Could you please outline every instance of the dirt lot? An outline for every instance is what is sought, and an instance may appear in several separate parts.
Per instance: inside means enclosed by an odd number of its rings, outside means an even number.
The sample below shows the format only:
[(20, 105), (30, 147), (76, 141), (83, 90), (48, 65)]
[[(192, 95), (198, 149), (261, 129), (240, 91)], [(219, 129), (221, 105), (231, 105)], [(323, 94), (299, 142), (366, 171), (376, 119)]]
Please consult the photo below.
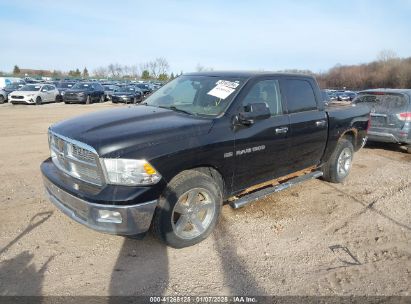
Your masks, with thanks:
[(214, 234), (200, 245), (180, 250), (167, 248), (149, 236), (140, 241), (97, 233), (70, 220), (47, 201), (44, 195), (39, 165), (49, 155), (46, 132), (49, 125), (56, 121), (83, 113), (115, 107), (107, 103), (95, 105), (73, 105), (55, 104), (39, 106), (24, 106), (0, 105), (0, 295), (157, 295), (161, 294), (206, 295), (267, 295), (411, 295), (411, 156), (392, 146), (374, 145), (356, 154), (352, 174), (344, 184), (331, 184), (318, 180), (308, 182), (236, 211), (227, 206), (223, 208), (222, 217)]

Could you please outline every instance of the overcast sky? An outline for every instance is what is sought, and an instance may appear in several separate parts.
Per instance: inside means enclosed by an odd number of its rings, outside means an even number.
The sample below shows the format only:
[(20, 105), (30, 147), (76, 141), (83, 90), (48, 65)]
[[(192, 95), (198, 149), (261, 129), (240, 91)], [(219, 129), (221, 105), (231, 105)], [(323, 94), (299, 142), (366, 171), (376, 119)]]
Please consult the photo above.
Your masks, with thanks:
[(411, 57), (411, 1), (402, 0), (378, 1), (359, 0), (327, 1), (212, 1), (183, 1), (96, 1), (82, 0), (38, 1), (0, 0), (0, 71), (11, 71), (16, 63), (21, 68), (66, 70), (86, 67), (91, 71), (97, 67), (114, 63), (134, 65), (162, 56), (168, 60), (173, 72), (193, 72), (198, 64), (218, 70), (259, 70), (308, 69), (316, 72), (324, 71), (337, 64), (357, 64), (374, 60), (382, 49), (394, 50), (401, 57)]

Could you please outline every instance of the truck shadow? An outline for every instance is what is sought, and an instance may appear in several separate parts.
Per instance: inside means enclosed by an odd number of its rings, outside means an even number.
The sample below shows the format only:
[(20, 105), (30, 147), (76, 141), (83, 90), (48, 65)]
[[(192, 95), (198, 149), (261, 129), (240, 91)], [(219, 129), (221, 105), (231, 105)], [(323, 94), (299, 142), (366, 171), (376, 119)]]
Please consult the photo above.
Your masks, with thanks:
[(232, 295), (262, 296), (267, 295), (267, 292), (260, 286), (253, 276), (247, 269), (247, 265), (241, 256), (236, 253), (236, 248), (233, 241), (233, 237), (226, 227), (227, 221), (221, 213), (219, 223), (213, 233), (216, 245), (217, 252), (219, 256), (224, 273), (224, 277), (226, 285), (230, 290)]
[[(126, 238), (125, 239), (115, 265), (112, 272), (109, 290), (109, 295), (114, 296), (161, 295), (165, 292), (169, 280), (167, 247), (149, 234), (143, 241)], [(113, 297), (113, 303), (117, 301)]]
[[(30, 295), (31, 296), (41, 295), (45, 271), (46, 271), (49, 263), (53, 260), (55, 256), (50, 256), (44, 264), (37, 270), (34, 260), (35, 255), (27, 251), (23, 251), (14, 257), (0, 263), (0, 296)], [(39, 213), (33, 216), (25, 229), (4, 247), (0, 251), (0, 255), (1, 255), (8, 251), (12, 246), (29, 233), (49, 219), (54, 212), (47, 212)]]

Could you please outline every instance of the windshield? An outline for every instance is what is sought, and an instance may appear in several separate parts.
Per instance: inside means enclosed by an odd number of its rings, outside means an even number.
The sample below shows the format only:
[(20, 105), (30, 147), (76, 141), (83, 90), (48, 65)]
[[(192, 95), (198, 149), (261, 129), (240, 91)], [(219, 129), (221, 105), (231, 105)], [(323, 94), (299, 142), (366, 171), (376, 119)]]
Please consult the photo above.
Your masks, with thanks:
[(107, 90), (118, 90), (119, 88), (118, 86), (112, 85), (103, 85), (103, 87)]
[(130, 87), (124, 86), (126, 87), (118, 87), (120, 88), (116, 89), (116, 93), (117, 92), (127, 93), (127, 92), (131, 93), (136, 91), (136, 88), (134, 87), (128, 86)]
[(146, 99), (146, 104), (152, 106), (168, 108), (175, 110), (180, 110), (195, 115), (217, 116), (224, 112), (239, 89), (244, 82), (246, 78), (221, 77), (203, 76), (181, 76), (162, 87)]
[(150, 87), (146, 84), (137, 84), (136, 86), (140, 88), (144, 88), (148, 89)]
[(389, 112), (395, 110), (402, 109), (406, 109), (408, 102), (407, 98), (401, 94), (395, 94), (375, 92), (376, 93), (361, 93), (354, 99), (353, 103), (362, 103), (374, 108), (376, 112)]
[(40, 85), (25, 85), (19, 90), (22, 91), (39, 91), (41, 87)]
[(10, 84), (5, 87), (5, 90), (16, 90), (20, 88), (21, 86), (22, 88), (22, 84), (12, 83), (14, 84)]
[(72, 86), (72, 89), (90, 90), (92, 88), (91, 85), (92, 84), (84, 83), (76, 83), (76, 84)]
[(74, 84), (75, 83), (58, 83), (57, 86), (57, 88), (72, 88)]

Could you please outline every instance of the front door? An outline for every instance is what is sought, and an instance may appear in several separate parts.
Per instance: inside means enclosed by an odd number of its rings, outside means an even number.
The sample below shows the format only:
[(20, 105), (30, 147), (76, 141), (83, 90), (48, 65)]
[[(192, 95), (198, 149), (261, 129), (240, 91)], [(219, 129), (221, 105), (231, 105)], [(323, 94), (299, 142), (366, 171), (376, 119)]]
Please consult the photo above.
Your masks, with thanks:
[(259, 120), (248, 126), (238, 126), (235, 130), (235, 146), (234, 153), (235, 161), (234, 190), (239, 191), (256, 184), (287, 174), (288, 153), (289, 143), (289, 116), (284, 113), (278, 78), (269, 77), (256, 80), (246, 86), (248, 91), (240, 101), (241, 105), (240, 109), (249, 104), (258, 103), (266, 103), (270, 110), (271, 117), (267, 119)]

